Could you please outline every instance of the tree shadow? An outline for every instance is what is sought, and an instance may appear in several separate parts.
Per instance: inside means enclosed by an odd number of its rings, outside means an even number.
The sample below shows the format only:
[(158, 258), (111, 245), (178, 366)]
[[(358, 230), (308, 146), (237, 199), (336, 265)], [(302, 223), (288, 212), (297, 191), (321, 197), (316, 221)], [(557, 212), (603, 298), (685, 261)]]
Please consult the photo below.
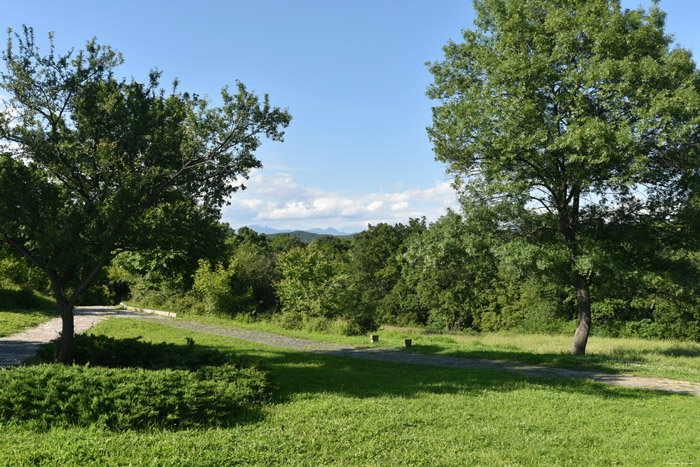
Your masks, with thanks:
[(647, 363), (646, 355), (661, 354), (671, 356), (700, 356), (700, 350), (694, 350), (679, 348), (665, 350), (651, 350), (643, 352), (636, 350), (624, 350), (610, 354), (599, 354), (591, 353), (581, 356), (574, 356), (568, 353), (533, 353), (517, 349), (509, 350), (453, 350), (437, 345), (420, 345), (403, 351), (422, 354), (439, 354), (445, 356), (469, 359), (501, 360), (516, 364), (528, 364), (567, 369), (585, 372), (590, 371), (597, 371), (615, 375), (625, 373), (625, 369), (621, 369), (614, 364), (627, 363)]
[(475, 395), (491, 391), (505, 392), (522, 390), (527, 387), (541, 387), (557, 391), (610, 399), (635, 399), (667, 396), (663, 392), (615, 387), (583, 379), (533, 375), (487, 369), (466, 369), (386, 361), (364, 357), (354, 358), (343, 351), (321, 354), (306, 352), (274, 349), (261, 352), (244, 350), (237, 350), (235, 354), (255, 362), (273, 376), (276, 388), (273, 400), (282, 403), (288, 401), (297, 394), (334, 393), (357, 398), (374, 398), (388, 395), (410, 398), (420, 397), (425, 394), (468, 394)]
[(53, 317), (58, 316), (58, 309), (56, 303), (50, 299), (39, 295), (28, 289), (13, 290), (0, 288), (0, 308), (4, 310), (20, 313), (35, 313)]
[(676, 357), (700, 357), (700, 346), (693, 348), (686, 348), (678, 346), (674, 346), (669, 348), (661, 350), (655, 352), (667, 356)]
[[(233, 357), (228, 353), (216, 349), (198, 345), (190, 338), (185, 338), (184, 344), (146, 342), (141, 340), (141, 336), (130, 338), (114, 338), (98, 334), (75, 334), (74, 339), (74, 356), (73, 363), (77, 365), (87, 365), (111, 368), (139, 368), (147, 370), (161, 370), (165, 369), (194, 371), (206, 366), (215, 366), (230, 365), (245, 366), (246, 363)], [(39, 347), (36, 356), (31, 363), (56, 363), (60, 345), (60, 338)]]

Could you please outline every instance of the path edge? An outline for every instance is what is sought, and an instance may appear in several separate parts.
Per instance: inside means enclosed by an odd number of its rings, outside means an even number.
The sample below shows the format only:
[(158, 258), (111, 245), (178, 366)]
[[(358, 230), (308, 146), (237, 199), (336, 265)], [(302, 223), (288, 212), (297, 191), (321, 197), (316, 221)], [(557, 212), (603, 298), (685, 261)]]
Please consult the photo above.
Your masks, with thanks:
[(152, 314), (174, 318), (178, 317), (176, 313), (149, 309), (130, 306), (123, 302), (119, 303), (119, 307), (124, 310)]

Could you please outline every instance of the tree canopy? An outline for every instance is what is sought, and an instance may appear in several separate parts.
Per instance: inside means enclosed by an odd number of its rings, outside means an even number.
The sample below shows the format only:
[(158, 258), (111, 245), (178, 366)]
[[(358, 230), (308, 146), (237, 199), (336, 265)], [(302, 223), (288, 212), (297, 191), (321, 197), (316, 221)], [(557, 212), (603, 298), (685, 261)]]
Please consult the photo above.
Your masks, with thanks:
[(177, 81), (169, 93), (159, 87), (160, 72), (151, 71), (148, 84), (115, 78), (115, 68), (123, 62), (120, 54), (92, 39), (81, 51), (56, 54), (51, 36), (49, 52), (42, 55), (35, 41), (32, 29), (25, 27), (23, 35), (11, 33), (3, 57), (6, 69), (0, 73), (0, 86), (9, 97), (0, 117), (0, 238), (47, 274), (64, 322), (60, 361), (71, 361), (74, 304), (102, 269), (119, 252), (151, 248), (168, 243), (178, 232), (199, 224), (202, 219), (217, 219), (229, 196), (242, 187), (250, 170), (262, 166), (254, 154), (264, 137), (280, 141), (291, 117), (288, 111), (270, 105), (267, 95), (261, 99), (237, 82), (235, 93), (223, 87), (220, 106), (215, 107), (205, 98), (178, 90)]
[[(446, 163), (457, 179), (466, 209), (484, 214), (485, 225), (509, 242), (513, 254), (539, 255), (541, 269), (562, 280), (575, 290), (579, 320), (572, 348), (573, 354), (584, 354), (591, 323), (591, 286), (611, 259), (607, 253), (619, 245), (619, 232), (632, 225), (645, 228), (648, 235), (657, 236), (669, 225), (683, 222), (697, 195), (697, 181), (700, 164), (700, 77), (689, 51), (672, 45), (672, 38), (664, 32), (665, 15), (656, 4), (648, 10), (622, 10), (618, 0), (477, 0), (475, 29), (464, 31), (464, 42), (446, 44), (444, 60), (429, 64), (434, 80), (427, 94), (440, 102), (433, 110), (433, 125), (428, 129), (437, 159)], [(688, 235), (688, 229), (678, 227), (677, 236)]]

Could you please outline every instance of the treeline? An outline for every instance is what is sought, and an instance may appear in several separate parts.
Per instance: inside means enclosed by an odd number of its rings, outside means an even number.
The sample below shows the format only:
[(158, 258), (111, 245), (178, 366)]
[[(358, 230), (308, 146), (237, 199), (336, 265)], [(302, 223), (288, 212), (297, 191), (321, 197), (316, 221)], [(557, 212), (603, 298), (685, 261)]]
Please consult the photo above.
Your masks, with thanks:
[[(572, 332), (576, 325), (575, 290), (564, 280), (558, 280), (556, 265), (559, 260), (557, 250), (537, 249), (502, 235), (486, 235), (482, 225), (471, 221), (469, 216), (450, 212), (430, 225), (423, 219), (411, 219), (408, 224), (373, 224), (352, 239), (323, 236), (306, 243), (291, 235), (267, 236), (243, 227), (237, 233), (218, 222), (181, 238), (177, 250), (121, 253), (81, 302), (88, 304), (130, 300), (143, 306), (166, 308), (178, 312), (243, 317), (249, 319), (272, 319), (289, 328), (302, 328), (348, 334), (361, 333), (385, 324), (426, 326), (439, 330), (493, 331), (511, 329), (529, 332)], [(637, 232), (619, 232), (629, 240), (615, 243), (619, 247), (606, 250), (607, 270), (600, 270), (592, 286), (594, 333), (600, 335), (633, 336), (700, 340), (700, 253), (655, 242)], [(0, 272), (5, 281), (48, 293), (48, 285), (39, 272), (3, 250)]]

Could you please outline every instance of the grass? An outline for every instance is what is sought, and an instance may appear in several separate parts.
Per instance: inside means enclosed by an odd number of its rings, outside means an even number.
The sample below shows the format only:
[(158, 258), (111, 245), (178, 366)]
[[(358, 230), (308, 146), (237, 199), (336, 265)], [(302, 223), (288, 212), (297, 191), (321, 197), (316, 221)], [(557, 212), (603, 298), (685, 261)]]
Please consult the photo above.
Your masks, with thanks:
[(460, 370), (310, 354), (132, 320), (114, 319), (103, 322), (93, 332), (119, 339), (143, 337), (143, 341), (181, 343), (189, 337), (199, 344), (261, 365), (273, 378), (273, 398), (258, 412), (251, 414), (234, 427), (218, 428), (112, 432), (95, 427), (51, 429), (40, 434), (20, 424), (0, 425), (0, 465), (238, 465), (544, 465), (658, 465), (700, 462), (700, 446), (696, 429), (700, 411), (698, 398), (607, 386), (593, 382), (530, 377), (500, 372)]
[(54, 300), (50, 299), (29, 291), (0, 289), (0, 337), (6, 337), (24, 330), (30, 328), (37, 326), (58, 316), (57, 306)]
[(412, 337), (415, 345), (410, 351), (463, 357), (468, 358), (498, 359), (575, 369), (594, 369), (609, 373), (620, 373), (700, 382), (700, 343), (667, 340), (666, 341), (632, 338), (613, 338), (592, 336), (589, 339), (585, 356), (572, 356), (569, 352), (573, 336), (569, 335), (553, 335), (506, 333), (483, 333), (479, 335), (431, 335), (415, 329), (395, 328), (383, 329), (388, 339), (396, 339), (400, 336)]
[[(415, 327), (383, 326), (378, 332), (380, 339), (378, 346), (389, 348), (403, 348), (403, 338), (412, 338), (411, 352), (447, 355), (468, 358), (505, 360), (582, 370), (592, 369), (610, 373), (674, 379), (696, 382), (700, 381), (700, 343), (669, 340), (664, 341), (647, 339), (623, 338), (614, 338), (591, 336), (588, 342), (586, 355), (574, 357), (569, 354), (573, 335), (524, 334), (511, 332), (468, 334), (453, 333), (442, 334)], [(272, 321), (254, 321), (188, 314), (179, 314), (178, 319), (273, 333), (315, 341), (370, 346), (369, 336), (343, 336), (303, 330), (289, 330)]]

